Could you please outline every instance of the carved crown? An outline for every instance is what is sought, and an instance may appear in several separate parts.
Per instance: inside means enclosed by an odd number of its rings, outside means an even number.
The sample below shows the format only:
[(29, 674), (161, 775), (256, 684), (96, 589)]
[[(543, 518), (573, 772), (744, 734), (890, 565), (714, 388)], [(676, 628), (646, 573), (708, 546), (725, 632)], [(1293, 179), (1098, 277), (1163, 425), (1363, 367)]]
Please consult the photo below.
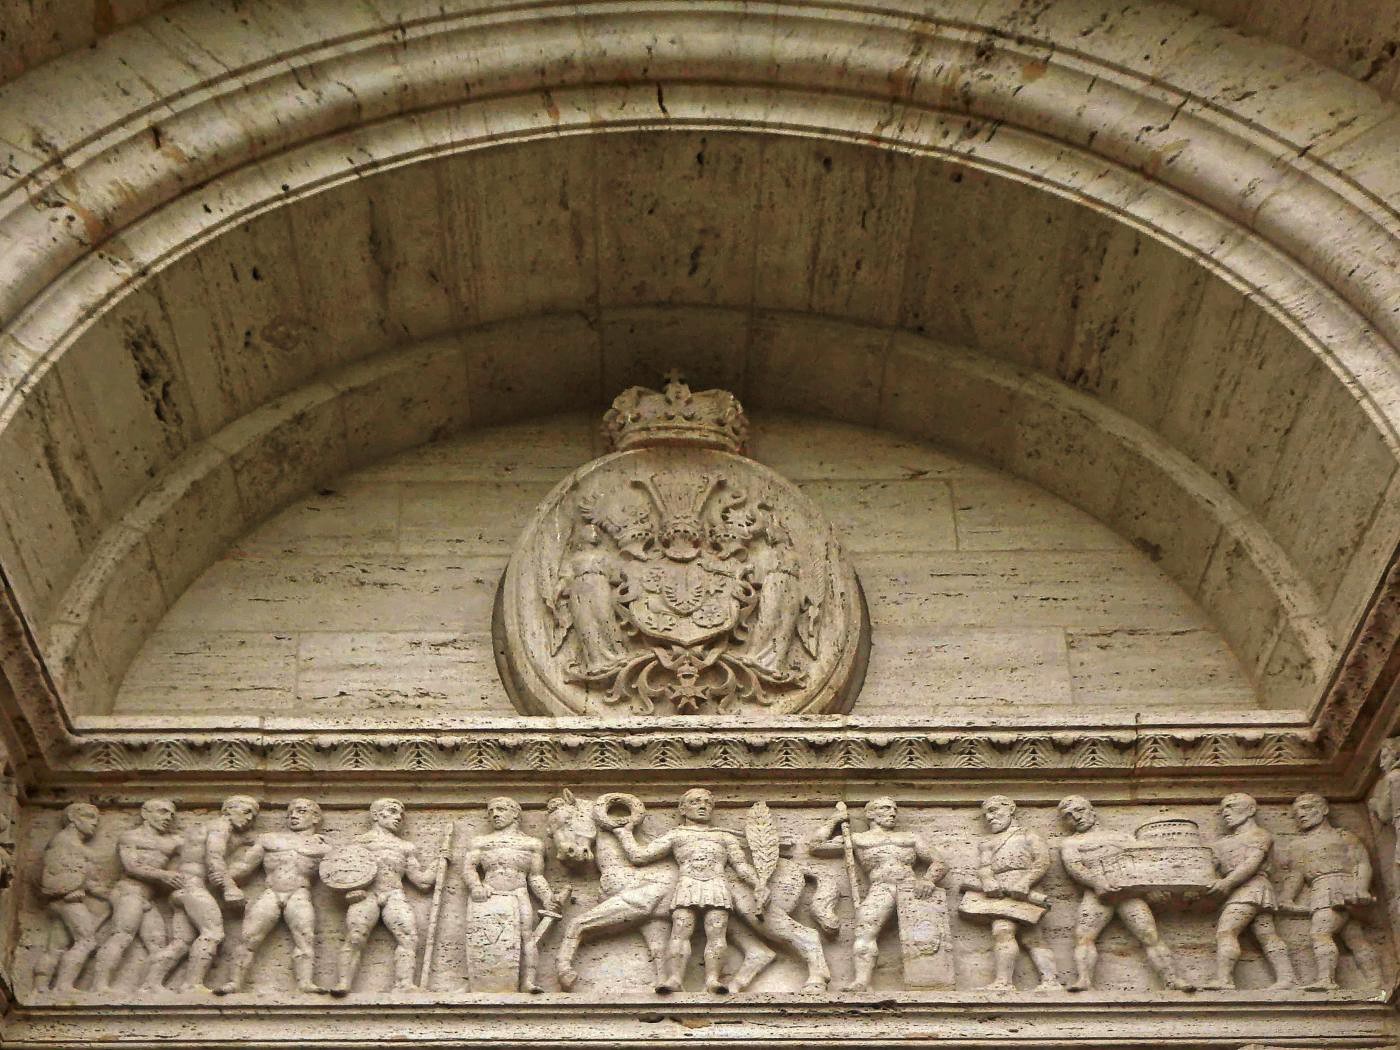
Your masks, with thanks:
[(716, 389), (693, 392), (678, 372), (672, 371), (661, 391), (634, 386), (618, 395), (603, 419), (602, 428), (612, 448), (618, 450), (657, 445), (681, 445), (716, 449), (736, 453), (741, 451), (748, 438), (748, 421), (738, 399), (727, 391)]

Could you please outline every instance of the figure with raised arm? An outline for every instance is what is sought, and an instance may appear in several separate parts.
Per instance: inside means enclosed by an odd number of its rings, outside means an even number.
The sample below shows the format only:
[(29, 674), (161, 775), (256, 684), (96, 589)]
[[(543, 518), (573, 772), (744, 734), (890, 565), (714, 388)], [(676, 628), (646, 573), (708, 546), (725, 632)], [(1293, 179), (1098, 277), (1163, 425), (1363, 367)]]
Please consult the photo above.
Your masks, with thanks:
[[(869, 829), (852, 835), (843, 806), (809, 845), (811, 856), (845, 856), (848, 843), (857, 864), (866, 877), (869, 887), (861, 900), (859, 886), (852, 884), (852, 895), (856, 900), (856, 928), (853, 948), (854, 978), (847, 990), (862, 992), (870, 990), (878, 955), (878, 936), (900, 905), (901, 895), (928, 902), (941, 892), (938, 886), (948, 867), (919, 834), (897, 829), (899, 807), (891, 797), (878, 797), (867, 802), (864, 809)], [(914, 931), (900, 923), (901, 942), (907, 954)], [(922, 875), (916, 873), (916, 862), (925, 865)], [(849, 875), (854, 882), (856, 876), (853, 869)]]
[(663, 994), (679, 990), (691, 952), (691, 942), (698, 917), (703, 923), (705, 935), (704, 963), (706, 990), (720, 995), (728, 991), (721, 970), (726, 949), (729, 916), (735, 905), (726, 878), (726, 869), (732, 868), (744, 881), (755, 887), (755, 910), (760, 913), (767, 907), (767, 888), (759, 885), (758, 875), (744, 855), (738, 833), (711, 826), (714, 805), (712, 792), (696, 787), (684, 793), (680, 801), (682, 824), (643, 847), (637, 843), (633, 830), (636, 820), (618, 827), (615, 832), (627, 858), (634, 865), (645, 865), (671, 855), (680, 867), (672, 895), (671, 928), (667, 954), (667, 976), (656, 988)]

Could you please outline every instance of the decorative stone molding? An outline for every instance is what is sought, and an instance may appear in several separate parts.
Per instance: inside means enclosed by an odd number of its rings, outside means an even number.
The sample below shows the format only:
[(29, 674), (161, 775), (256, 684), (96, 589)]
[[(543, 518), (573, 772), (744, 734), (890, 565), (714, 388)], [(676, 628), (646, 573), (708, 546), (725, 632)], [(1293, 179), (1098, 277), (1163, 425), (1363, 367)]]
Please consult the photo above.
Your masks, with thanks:
[(452, 731), (439, 734), (340, 734), (317, 732), (265, 734), (152, 732), (83, 734), (62, 767), (76, 774), (133, 773), (159, 774), (281, 772), (476, 772), (725, 770), (730, 769), (786, 771), (1091, 770), (1167, 776), (1176, 771), (1204, 769), (1241, 774), (1266, 769), (1276, 773), (1315, 767), (1324, 757), (1306, 730), (1153, 729), (969, 730), (847, 728), (837, 729), (774, 727), (759, 731), (745, 731), (702, 722), (693, 728), (593, 728), (578, 723), (530, 732), (503, 730)]

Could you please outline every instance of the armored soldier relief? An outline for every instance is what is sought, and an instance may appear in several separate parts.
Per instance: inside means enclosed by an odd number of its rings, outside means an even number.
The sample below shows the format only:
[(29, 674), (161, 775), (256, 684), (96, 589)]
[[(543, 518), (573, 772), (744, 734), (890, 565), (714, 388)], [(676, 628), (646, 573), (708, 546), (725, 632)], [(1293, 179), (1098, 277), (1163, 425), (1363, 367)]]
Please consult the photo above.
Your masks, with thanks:
[(1363, 911), (1374, 902), (1370, 889), (1372, 874), (1371, 861), (1364, 844), (1354, 833), (1335, 827), (1329, 819), (1329, 803), (1317, 794), (1302, 794), (1292, 804), (1292, 814), (1301, 834), (1294, 839), (1288, 853), (1288, 870), (1283, 883), (1281, 907), (1286, 911), (1308, 915), (1316, 972), (1308, 987), (1323, 990), (1337, 989), (1338, 939), (1347, 947), (1368, 986), (1380, 983), (1379, 958), (1364, 925)]
[(661, 392), (632, 388), (618, 397), (604, 424), (616, 452), (579, 468), (547, 497), (516, 546), (498, 598), (494, 628), (502, 677), (517, 706), (531, 714), (724, 714), (746, 709), (787, 713), (845, 709), (858, 689), (868, 648), (868, 627), (858, 581), (837, 536), (803, 494), (772, 471), (739, 454), (748, 433), (743, 410), (731, 394), (716, 390), (694, 393), (676, 377)]
[[(583, 942), (620, 930), (636, 929), (642, 935), (657, 986), (673, 981), (676, 958), (671, 953), (674, 890), (680, 878), (679, 862), (674, 860), (677, 835), (666, 842), (674, 862), (634, 865), (623, 844), (621, 829), (639, 827), (646, 814), (645, 805), (633, 795), (613, 792), (594, 801), (579, 799), (568, 791), (549, 801), (547, 823), (553, 852), (568, 872), (583, 878), (596, 866), (602, 898), (597, 904), (565, 915), (557, 958), (557, 976), (560, 989), (573, 989), (579, 977), (575, 959)], [(793, 839), (781, 833), (766, 806), (749, 812), (745, 836), (714, 828), (712, 834), (725, 836), (724, 868), (735, 872), (727, 843), (731, 838), (746, 866), (742, 848), (748, 845), (757, 886), (740, 878), (726, 880), (732, 898), (724, 933), (740, 951), (739, 967), (732, 973), (718, 975), (717, 985), (735, 993), (748, 987), (776, 957), (775, 947), (788, 949), (805, 963), (806, 977), (800, 990), (810, 994), (825, 991), (831, 978), (819, 931), (793, 917), (809, 884), (813, 887), (808, 908), (824, 934), (834, 935), (839, 925), (835, 904), (840, 891), (835, 874), (794, 858)], [(777, 858), (769, 876), (770, 859), (759, 839), (772, 841), (776, 831)], [(684, 824), (702, 835), (707, 822), (693, 819)], [(767, 903), (760, 907), (759, 885), (767, 889)], [(695, 797), (691, 810), (698, 811), (703, 800)]]

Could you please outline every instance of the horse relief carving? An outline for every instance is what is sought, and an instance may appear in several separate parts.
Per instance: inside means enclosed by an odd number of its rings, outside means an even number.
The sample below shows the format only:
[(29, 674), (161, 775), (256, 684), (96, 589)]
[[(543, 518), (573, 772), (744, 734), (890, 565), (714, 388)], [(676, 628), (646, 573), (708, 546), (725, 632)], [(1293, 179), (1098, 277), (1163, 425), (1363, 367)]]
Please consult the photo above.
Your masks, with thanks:
[(495, 625), (502, 676), (517, 705), (530, 713), (728, 714), (747, 708), (785, 712), (840, 710), (849, 705), (863, 674), (869, 633), (858, 581), (831, 527), (793, 485), (739, 453), (748, 427), (733, 395), (715, 390), (694, 393), (676, 377), (660, 393), (635, 387), (619, 396), (604, 425), (618, 451), (579, 468), (545, 500), (519, 542), (504, 580)]
[[(557, 979), (562, 990), (573, 989), (579, 977), (574, 961), (583, 940), (622, 929), (638, 929), (654, 969), (654, 984), (660, 992), (679, 991), (697, 917), (702, 922), (707, 943), (705, 966), (708, 991), (741, 992), (776, 958), (773, 946), (788, 948), (806, 964), (805, 994), (825, 991), (831, 978), (819, 932), (791, 917), (809, 881), (816, 883), (810, 910), (826, 935), (834, 935), (840, 924), (834, 907), (840, 889), (828, 873), (792, 860), (792, 842), (778, 834), (766, 807), (751, 809), (744, 835), (709, 823), (714, 801), (705, 789), (693, 789), (682, 798), (682, 825), (640, 847), (633, 833), (647, 815), (644, 804), (632, 794), (611, 793), (589, 802), (566, 791), (548, 803), (548, 827), (554, 850), (562, 863), (579, 872), (596, 866), (603, 899), (593, 907), (566, 917), (557, 958)], [(741, 954), (739, 968), (729, 975), (719, 971), (727, 937), (731, 935)], [(732, 868), (740, 878), (732, 882), (725, 879), (725, 868)]]

